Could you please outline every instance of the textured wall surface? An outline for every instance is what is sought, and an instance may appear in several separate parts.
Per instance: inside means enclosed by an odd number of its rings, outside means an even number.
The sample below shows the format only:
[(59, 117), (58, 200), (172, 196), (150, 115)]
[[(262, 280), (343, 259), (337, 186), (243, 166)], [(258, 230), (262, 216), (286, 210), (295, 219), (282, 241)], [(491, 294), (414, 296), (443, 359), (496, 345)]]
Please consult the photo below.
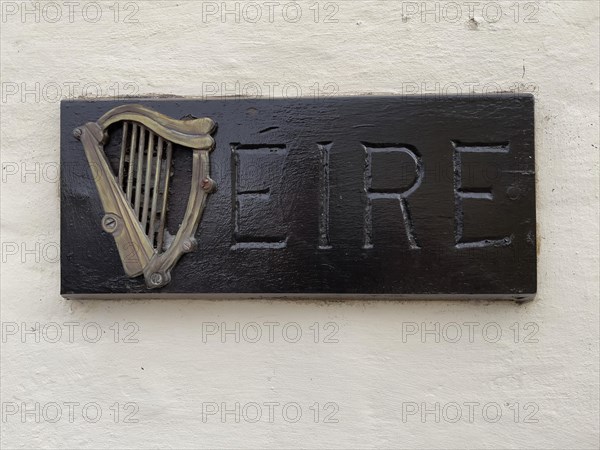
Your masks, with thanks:
[[(598, 448), (598, 231), (598, 79), (599, 13), (596, 1), (440, 3), (351, 1), (280, 3), (113, 1), (109, 2), (2, 2), (1, 20), (2, 300), (2, 448), (368, 447)], [(539, 272), (538, 297), (528, 304), (472, 302), (170, 301), (66, 301), (59, 296), (59, 197), (56, 168), (59, 157), (59, 98), (162, 94), (190, 96), (257, 93), (279, 97), (299, 95), (462, 93), (503, 90), (535, 93)]]

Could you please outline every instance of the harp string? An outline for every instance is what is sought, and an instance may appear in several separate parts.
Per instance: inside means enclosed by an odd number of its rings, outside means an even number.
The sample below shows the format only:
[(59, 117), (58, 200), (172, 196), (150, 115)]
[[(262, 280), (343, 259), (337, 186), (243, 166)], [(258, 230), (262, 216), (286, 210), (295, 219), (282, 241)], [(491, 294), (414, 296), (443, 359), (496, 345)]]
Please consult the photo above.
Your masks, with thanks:
[(129, 124), (126, 120), (123, 124), (122, 131), (121, 152), (119, 162), (118, 180), (119, 186), (123, 187), (124, 174), (126, 154), (127, 154), (127, 145)]
[(163, 145), (163, 139), (159, 135), (157, 145), (157, 153), (155, 169), (155, 173), (152, 197), (150, 217), (149, 234), (152, 245), (154, 246), (156, 229), (155, 228), (155, 221), (157, 214), (158, 201), (159, 193), (159, 187), (162, 161)]
[(145, 127), (141, 126), (139, 128), (138, 142), (137, 161), (137, 167), (135, 179), (136, 183), (135, 196), (134, 205), (133, 206), (135, 215), (139, 221), (140, 215), (141, 196), (142, 190), (142, 186), (144, 179), (144, 172), (143, 174), (144, 166), (143, 167), (144, 161), (145, 139), (146, 131)]
[(128, 175), (127, 180), (127, 184), (126, 193), (128, 201), (131, 202), (133, 189), (134, 173), (135, 159), (137, 140), (138, 131), (138, 127), (136, 124), (132, 124), (132, 133), (130, 145)]
[(144, 194), (143, 206), (141, 220), (142, 228), (151, 239), (152, 241), (153, 234), (153, 230), (147, 228), (151, 186), (152, 172), (152, 163), (154, 148), (154, 132), (149, 131), (147, 151), (146, 160), (145, 171)]
[(166, 220), (168, 192), (169, 187), (171, 167), (172, 155), (172, 142), (167, 142), (166, 156), (166, 160), (164, 174), (164, 186), (162, 194), (162, 205), (160, 213), (160, 223), (157, 240), (157, 248), (160, 253), (163, 250), (165, 226)]

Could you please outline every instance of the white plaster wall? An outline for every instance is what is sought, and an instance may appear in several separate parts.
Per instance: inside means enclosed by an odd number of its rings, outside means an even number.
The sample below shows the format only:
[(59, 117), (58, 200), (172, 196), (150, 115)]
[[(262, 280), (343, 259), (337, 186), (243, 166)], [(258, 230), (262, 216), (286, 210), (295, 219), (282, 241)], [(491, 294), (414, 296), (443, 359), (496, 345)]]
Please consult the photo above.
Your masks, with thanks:
[[(40, 19), (19, 13), (35, 4), (4, 1), (1, 28), (1, 155), (4, 177), (1, 187), (2, 239), (2, 441), (2, 448), (125, 448), (264, 447), (547, 448), (598, 448), (598, 298), (598, 83), (599, 9), (596, 1), (519, 2), (497, 2), (504, 14), (495, 23), (496, 6), (472, 5), (475, 20), (468, 20), (469, 5), (459, 2), (463, 17), (452, 22), (455, 12), (440, 2), (438, 14), (411, 14), (424, 6), (397, 1), (319, 1), (320, 17), (315, 24), (313, 2), (299, 2), (304, 16), (294, 24), (294, 9), (282, 15), (284, 0), (279, 1), (271, 24), (268, 4), (260, 3), (265, 16), (254, 24), (251, 9), (237, 23), (234, 15), (202, 17), (202, 2), (190, 1), (117, 3), (122, 15), (114, 22), (114, 2), (99, 2), (104, 16), (95, 24), (93, 7), (82, 17), (83, 2), (76, 3), (70, 20), (66, 3), (58, 2), (64, 16), (53, 23), (56, 9), (40, 10)], [(67, 98), (69, 82), (79, 97), (84, 83), (99, 87), (104, 97), (130, 91), (133, 82), (137, 93), (199, 96), (224, 82), (231, 93), (236, 84), (258, 83), (267, 94), (268, 83), (279, 83), (273, 94), (281, 96), (284, 83), (297, 83), (305, 96), (316, 83), (341, 94), (402, 93), (426, 83), (427, 92), (476, 85), (535, 92), (539, 269), (539, 295), (529, 304), (461, 302), (179, 301), (66, 301), (59, 296), (59, 265), (52, 256), (59, 238), (59, 188), (52, 175), (59, 158), (59, 103), (55, 101), (57, 83)], [(248, 327), (246, 336), (203, 336), (202, 328), (213, 322), (232, 328), (257, 322), (265, 335), (254, 344)], [(240, 403), (240, 417), (201, 414), (215, 403), (233, 409)], [(304, 334), (295, 344), (281, 336), (282, 325), (295, 321)], [(403, 335), (415, 322), (419, 328), (440, 326), (440, 336)], [(413, 407), (434, 409), (438, 403), (441, 415), (406, 415)], [(136, 24), (124, 21), (125, 8), (137, 7)], [(136, 410), (133, 424), (125, 420), (127, 402)], [(122, 342), (135, 323), (137, 343)], [(324, 22), (324, 14), (335, 7), (337, 23)], [(279, 322), (271, 343), (265, 322)], [(93, 344), (95, 322), (104, 329), (100, 341)], [(463, 337), (454, 343), (453, 321), (461, 326)], [(102, 417), (94, 424), (93, 401), (102, 409)], [(41, 412), (21, 416), (23, 407), (35, 411), (37, 402)], [(294, 423), (294, 406), (302, 408), (302, 417)], [(263, 416), (253, 424), (256, 408), (258, 402)], [(205, 5), (205, 12), (221, 7), (221, 2)], [(267, 402), (277, 402), (271, 421)], [(110, 407), (117, 402), (121, 413), (117, 419)], [(465, 322), (475, 322), (472, 340)], [(71, 420), (68, 402), (78, 402)], [(311, 327), (316, 321), (321, 331), (317, 339)], [(323, 342), (337, 326), (334, 342)], [(315, 424), (314, 403), (319, 403), (320, 414)], [(456, 402), (464, 416), (455, 421)], [(63, 335), (56, 343), (54, 322)], [(499, 342), (493, 342), (496, 329), (503, 331)], [(114, 343), (114, 329), (120, 330), (119, 343)], [(335, 409), (334, 422), (324, 416)], [(494, 423), (498, 406), (503, 416)]]

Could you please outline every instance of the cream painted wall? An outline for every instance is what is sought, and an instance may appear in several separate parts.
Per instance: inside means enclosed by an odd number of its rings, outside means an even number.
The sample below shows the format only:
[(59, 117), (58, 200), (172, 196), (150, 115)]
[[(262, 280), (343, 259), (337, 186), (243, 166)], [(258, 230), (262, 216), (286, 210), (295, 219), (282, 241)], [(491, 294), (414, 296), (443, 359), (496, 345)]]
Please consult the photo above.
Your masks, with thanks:
[[(299, 1), (299, 8), (280, 0), (278, 5), (264, 2), (238, 4), (240, 13), (221, 16), (222, 2), (171, 1), (85, 2), (63, 3), (2, 2), (1, 39), (2, 280), (2, 448), (134, 448), (255, 447), (566, 448), (598, 448), (598, 380), (599, 247), (598, 240), (598, 99), (599, 9), (596, 1), (427, 3), (427, 15), (421, 2), (381, 1)], [(59, 153), (59, 97), (167, 94), (187, 96), (252, 93), (256, 86), (275, 96), (321, 93), (345, 94), (519, 90), (536, 94), (539, 295), (529, 304), (472, 302), (168, 301), (66, 301), (59, 296), (59, 265), (55, 256), (59, 239), (59, 187), (55, 177)], [(232, 334), (210, 334), (216, 327), (234, 330)], [(253, 23), (259, 5), (262, 18)], [(257, 328), (263, 336), (254, 343)]]

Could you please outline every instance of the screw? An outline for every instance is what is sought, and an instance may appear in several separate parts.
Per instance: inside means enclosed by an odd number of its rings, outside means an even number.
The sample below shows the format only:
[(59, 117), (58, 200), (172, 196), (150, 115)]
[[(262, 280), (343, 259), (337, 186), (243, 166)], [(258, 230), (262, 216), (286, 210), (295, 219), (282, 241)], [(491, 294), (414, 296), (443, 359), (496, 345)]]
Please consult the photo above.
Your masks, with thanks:
[(184, 252), (190, 252), (194, 249), (194, 245), (195, 243), (190, 239), (186, 240), (185, 240), (182, 245), (182, 248)]
[(204, 191), (211, 192), (214, 188), (215, 183), (214, 182), (213, 180), (207, 177), (201, 181), (201, 187)]
[(116, 221), (114, 218), (110, 217), (105, 220), (105, 226), (108, 228), (114, 228), (116, 225)]
[(153, 273), (150, 278), (150, 282), (154, 285), (157, 286), (161, 284), (163, 280), (163, 278), (161, 274), (159, 273)]
[(75, 128), (73, 131), (73, 136), (77, 139), (79, 140), (80, 139), (82, 135), (82, 131), (81, 128)]
[(117, 226), (117, 219), (110, 215), (108, 215), (104, 217), (102, 221), (103, 227), (106, 231), (111, 232), (115, 230)]

